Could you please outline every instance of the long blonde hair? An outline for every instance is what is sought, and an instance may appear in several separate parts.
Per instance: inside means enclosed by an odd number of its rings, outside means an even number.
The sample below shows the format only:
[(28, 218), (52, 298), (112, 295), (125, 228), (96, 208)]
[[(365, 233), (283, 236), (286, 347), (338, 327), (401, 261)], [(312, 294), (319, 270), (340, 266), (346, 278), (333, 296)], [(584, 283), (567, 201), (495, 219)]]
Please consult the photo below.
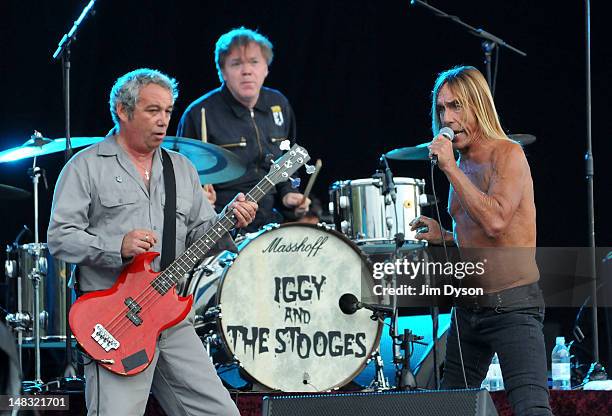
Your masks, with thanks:
[(488, 85), (482, 73), (472, 66), (458, 66), (439, 74), (435, 82), (432, 92), (432, 132), (435, 137), (438, 134), (441, 127), (441, 123), (436, 106), (437, 99), (440, 89), (446, 84), (463, 108), (471, 110), (474, 114), (477, 121), (478, 128), (485, 137), (496, 139), (508, 139), (501, 126), (492, 96)]

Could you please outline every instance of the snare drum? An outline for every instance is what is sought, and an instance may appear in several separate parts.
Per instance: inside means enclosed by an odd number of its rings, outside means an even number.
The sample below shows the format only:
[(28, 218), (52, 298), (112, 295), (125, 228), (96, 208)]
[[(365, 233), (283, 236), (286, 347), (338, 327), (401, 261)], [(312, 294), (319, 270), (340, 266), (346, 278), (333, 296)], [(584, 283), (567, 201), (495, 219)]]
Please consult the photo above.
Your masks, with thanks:
[[(50, 254), (46, 243), (31, 243), (18, 246), (18, 275), (21, 279), (21, 312), (28, 314), (32, 320), (34, 316), (34, 308), (35, 296), (33, 283), (31, 278), (34, 272), (38, 251), (38, 269), (40, 273), (39, 288), (39, 302), (41, 339), (60, 338), (66, 338), (66, 263), (53, 258)], [(33, 324), (30, 322), (29, 329), (25, 334), (27, 339), (32, 337)]]
[(420, 215), (419, 197), (425, 184), (424, 180), (410, 178), (396, 177), (394, 181), (396, 188), (396, 204), (382, 194), (382, 180), (371, 178), (341, 181), (334, 182), (330, 188), (330, 210), (334, 215), (334, 221), (341, 231), (352, 239), (358, 242), (372, 242), (393, 240), (396, 233), (401, 232), (406, 240), (415, 240), (416, 231), (410, 231), (410, 221)]
[[(211, 291), (217, 286), (218, 329), (225, 350), (232, 359), (239, 362), (241, 369), (252, 379), (268, 388), (288, 392), (312, 392), (329, 390), (346, 384), (362, 371), (379, 342), (382, 324), (370, 319), (371, 312), (360, 310), (351, 315), (344, 314), (339, 307), (339, 298), (348, 292), (359, 298), (362, 293), (369, 296), (368, 302), (379, 303), (379, 299), (371, 299), (372, 273), (360, 250), (342, 234), (316, 226), (304, 224), (287, 224), (269, 228), (246, 238), (240, 245), (240, 254), (232, 261), (227, 258), (221, 279), (214, 271), (209, 278), (190, 283), (190, 290), (196, 295), (194, 305), (199, 312), (209, 301)], [(212, 259), (212, 268), (219, 262)]]

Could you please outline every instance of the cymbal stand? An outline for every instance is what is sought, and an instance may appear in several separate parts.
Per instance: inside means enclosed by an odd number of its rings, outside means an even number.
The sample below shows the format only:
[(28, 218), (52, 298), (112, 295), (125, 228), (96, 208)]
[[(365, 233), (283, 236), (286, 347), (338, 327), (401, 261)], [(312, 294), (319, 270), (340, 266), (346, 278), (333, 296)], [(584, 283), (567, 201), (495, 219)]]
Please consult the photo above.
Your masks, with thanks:
[(41, 321), (40, 308), (40, 280), (46, 273), (46, 258), (42, 257), (42, 253), (39, 235), (39, 211), (38, 186), (41, 175), (47, 188), (47, 183), (44, 169), (36, 166), (37, 158), (33, 158), (33, 167), (28, 171), (33, 183), (34, 207), (34, 248), (33, 252), (34, 258), (33, 267), (27, 278), (32, 281), (34, 294), (33, 317), (33, 337), (35, 345), (35, 378), (34, 382), (37, 384), (42, 384), (41, 371), (40, 337), (40, 325)]

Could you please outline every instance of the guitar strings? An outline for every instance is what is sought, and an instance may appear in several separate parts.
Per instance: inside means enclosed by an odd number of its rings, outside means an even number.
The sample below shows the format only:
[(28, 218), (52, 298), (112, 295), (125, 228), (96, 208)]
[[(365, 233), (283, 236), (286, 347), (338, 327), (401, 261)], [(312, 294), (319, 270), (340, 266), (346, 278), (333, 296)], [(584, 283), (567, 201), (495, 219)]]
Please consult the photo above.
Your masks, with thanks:
[[(138, 313), (146, 312), (158, 299), (170, 291), (170, 289), (176, 285), (177, 282), (171, 284), (166, 293), (162, 294), (150, 284), (146, 289), (138, 294), (133, 300), (141, 307)], [(128, 307), (124, 307), (108, 324), (108, 330), (114, 338), (121, 336), (129, 327), (132, 321), (125, 315), (131, 311)], [(223, 234), (219, 235), (215, 230), (215, 226), (226, 220), (230, 223), (230, 228), (234, 221), (228, 217), (227, 213), (211, 227), (208, 232), (195, 243), (166, 269), (157, 276), (156, 281), (160, 278), (165, 279), (165, 273), (179, 264), (183, 255), (194, 247), (200, 251), (205, 255), (212, 247), (207, 247), (208, 249), (205, 253), (196, 246), (205, 239), (210, 231), (217, 234), (218, 239), (210, 238), (213, 246)], [(262, 180), (252, 191), (245, 196), (253, 201), (258, 201), (250, 194), (257, 190), (261, 193), (258, 199), (267, 193), (272, 187)], [(260, 184), (270, 186), (269, 190), (260, 189)], [(188, 272), (182, 269), (184, 274)]]

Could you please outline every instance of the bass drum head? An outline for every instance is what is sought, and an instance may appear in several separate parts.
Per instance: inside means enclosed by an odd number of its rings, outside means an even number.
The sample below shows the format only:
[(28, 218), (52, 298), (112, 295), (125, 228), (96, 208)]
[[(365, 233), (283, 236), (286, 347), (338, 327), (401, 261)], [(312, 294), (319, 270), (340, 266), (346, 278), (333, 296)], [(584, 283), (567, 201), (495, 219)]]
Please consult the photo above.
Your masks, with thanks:
[(220, 310), (219, 327), (226, 347), (249, 376), (266, 387), (287, 392), (304, 392), (323, 391), (340, 387), (352, 380), (364, 367), (379, 343), (382, 323), (370, 319), (371, 313), (364, 309), (348, 316), (339, 309), (339, 298), (348, 292), (360, 299), (362, 291), (371, 298), (373, 281), (370, 267), (357, 247), (341, 234), (318, 226), (301, 224), (287, 224), (263, 233), (245, 246), (224, 276), (218, 294)]

